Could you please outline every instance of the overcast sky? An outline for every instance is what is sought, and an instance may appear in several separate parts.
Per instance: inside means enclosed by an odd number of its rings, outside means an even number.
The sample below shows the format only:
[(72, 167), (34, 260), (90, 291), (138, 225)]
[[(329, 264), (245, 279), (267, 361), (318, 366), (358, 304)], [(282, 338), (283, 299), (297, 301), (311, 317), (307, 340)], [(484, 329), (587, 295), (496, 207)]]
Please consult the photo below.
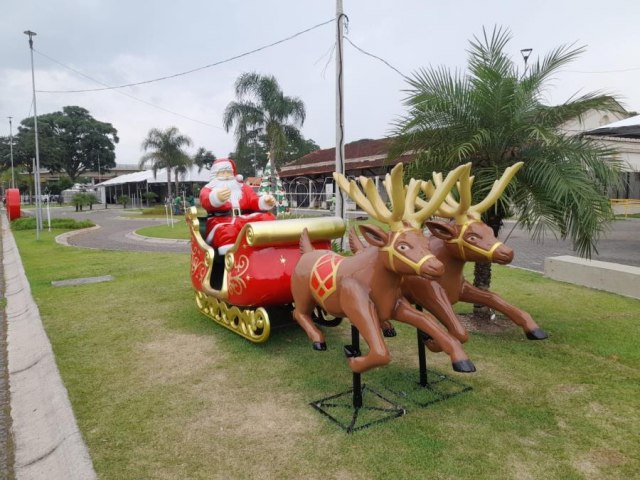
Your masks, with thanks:
[[(118, 131), (117, 163), (136, 164), (141, 156), (140, 145), (150, 128), (175, 126), (194, 141), (193, 153), (197, 147), (205, 147), (221, 158), (234, 149), (234, 137), (221, 128), (224, 108), (234, 98), (233, 83), (240, 74), (251, 71), (275, 76), (286, 95), (298, 97), (305, 102), (307, 117), (302, 133), (324, 148), (335, 146), (335, 21), (280, 44), (236, 60), (166, 80), (122, 89), (80, 93), (44, 93), (48, 91), (91, 89), (144, 81), (180, 73), (219, 62), (283, 39), (335, 17), (336, 0), (186, 0), (182, 2), (159, 0), (21, 0), (4, 2), (0, 19), (0, 135), (9, 135), (8, 116), (14, 116), (14, 134), (18, 123), (33, 112), (30, 58), (26, 30), (36, 31), (34, 58), (38, 115), (56, 111), (67, 105), (82, 105), (98, 120), (112, 123)], [(406, 75), (429, 65), (465, 68), (469, 38), (497, 25), (509, 28), (513, 37), (508, 51), (516, 61), (522, 62), (520, 48), (533, 48), (532, 60), (563, 44), (585, 45), (586, 52), (553, 81), (546, 97), (550, 104), (562, 103), (573, 94), (600, 91), (617, 95), (627, 110), (640, 111), (639, 0), (613, 0), (606, 2), (591, 0), (516, 1), (510, 0), (344, 0), (344, 11), (348, 18), (347, 37), (362, 50), (381, 58)], [(345, 40), (344, 57), (346, 141), (385, 137), (404, 109), (402, 104), (406, 83), (398, 73), (380, 61), (362, 53)], [(101, 83), (82, 77), (73, 69)]]

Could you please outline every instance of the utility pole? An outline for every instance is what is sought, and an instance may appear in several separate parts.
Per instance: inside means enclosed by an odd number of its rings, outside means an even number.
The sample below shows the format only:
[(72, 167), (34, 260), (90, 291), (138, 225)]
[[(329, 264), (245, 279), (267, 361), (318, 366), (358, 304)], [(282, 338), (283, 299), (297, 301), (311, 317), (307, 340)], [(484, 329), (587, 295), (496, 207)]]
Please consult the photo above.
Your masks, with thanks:
[(40, 232), (43, 228), (42, 221), (40, 173), (39, 148), (38, 138), (37, 115), (36, 97), (35, 84), (34, 66), (33, 57), (33, 36), (37, 35), (35, 32), (28, 30), (23, 33), (28, 35), (31, 59), (32, 81), (33, 97), (34, 119), (35, 151), (35, 179), (36, 209), (36, 239), (40, 240)]
[[(343, 96), (344, 92), (343, 59), (343, 16), (343, 0), (336, 0), (336, 42), (337, 47), (336, 64), (336, 144), (335, 171), (340, 174), (344, 174), (345, 160), (344, 133), (344, 113)], [(335, 201), (335, 215), (344, 219), (345, 213), (343, 193), (336, 183), (334, 189)]]
[(7, 118), (9, 119), (10, 131), (10, 151), (11, 173), (12, 179), (11, 186), (13, 188), (15, 188), (14, 163), (13, 165), (13, 147), (12, 126), (12, 115)]

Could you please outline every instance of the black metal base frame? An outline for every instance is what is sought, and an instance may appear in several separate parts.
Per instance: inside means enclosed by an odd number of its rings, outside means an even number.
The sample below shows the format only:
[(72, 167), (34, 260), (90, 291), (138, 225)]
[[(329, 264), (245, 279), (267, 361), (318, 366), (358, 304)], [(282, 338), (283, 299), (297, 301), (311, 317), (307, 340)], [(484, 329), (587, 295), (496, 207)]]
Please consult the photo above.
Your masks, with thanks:
[[(346, 391), (310, 403), (310, 405), (342, 428), (348, 433), (354, 432), (404, 415), (407, 411), (404, 406), (391, 400), (375, 390), (361, 383), (361, 373), (353, 373), (352, 378), (353, 387)], [(426, 353), (423, 336), (418, 329), (417, 334), (419, 365), (419, 378), (417, 382), (413, 382), (405, 375), (411, 388), (407, 390), (399, 390), (389, 387), (383, 387), (395, 396), (420, 407), (426, 407), (435, 403), (440, 402), (471, 390), (471, 386), (462, 383), (434, 370), (428, 371), (426, 364)], [(360, 352), (358, 331), (352, 324), (352, 344), (345, 346), (345, 352), (347, 356), (358, 356)], [(341, 420), (330, 412), (346, 413)], [(367, 395), (368, 406), (364, 404), (365, 392), (370, 392), (374, 395)]]
[[(353, 388), (338, 394), (319, 400), (310, 403), (310, 405), (339, 426), (348, 433), (354, 432), (404, 415), (407, 411), (404, 407), (391, 401), (375, 390), (363, 384), (360, 390), (360, 406), (354, 406), (354, 397), (358, 397)], [(372, 405), (377, 402), (380, 406)], [(373, 395), (366, 395), (369, 391)]]
[(472, 387), (449, 377), (448, 376), (434, 370), (429, 370), (427, 374), (425, 382), (421, 381), (416, 382), (407, 374), (400, 376), (407, 380), (409, 387), (405, 389), (399, 389), (389, 386), (382, 387), (391, 393), (395, 396), (401, 398), (403, 403), (410, 403), (419, 407), (425, 407), (452, 398), (468, 391), (472, 390)]

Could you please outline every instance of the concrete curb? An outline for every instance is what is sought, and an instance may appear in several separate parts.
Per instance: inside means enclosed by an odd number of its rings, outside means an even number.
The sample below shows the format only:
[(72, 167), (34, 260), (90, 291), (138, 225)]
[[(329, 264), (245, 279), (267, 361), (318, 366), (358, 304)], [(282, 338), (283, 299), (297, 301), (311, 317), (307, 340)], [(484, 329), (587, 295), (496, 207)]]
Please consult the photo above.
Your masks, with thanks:
[(2, 218), (3, 258), (6, 292), (8, 362), (11, 404), (12, 430), (15, 446), (15, 475), (18, 480), (74, 480), (89, 480), (97, 478), (86, 446), (77, 425), (67, 393), (57, 368), (49, 340), (44, 330), (37, 306), (34, 302), (14, 238), (8, 226), (6, 219)]
[(74, 230), (67, 232), (61, 234), (55, 237), (55, 241), (59, 244), (66, 246), (74, 246), (68, 243), (68, 238), (77, 235), (95, 230), (100, 229), (102, 226), (96, 225), (97, 226), (89, 227), (84, 229)]
[(126, 238), (133, 240), (138, 241), (157, 244), (163, 244), (168, 245), (175, 244), (186, 245), (190, 243), (190, 240), (178, 239), (168, 239), (155, 237), (151, 237), (140, 235), (135, 232), (131, 232), (126, 234)]

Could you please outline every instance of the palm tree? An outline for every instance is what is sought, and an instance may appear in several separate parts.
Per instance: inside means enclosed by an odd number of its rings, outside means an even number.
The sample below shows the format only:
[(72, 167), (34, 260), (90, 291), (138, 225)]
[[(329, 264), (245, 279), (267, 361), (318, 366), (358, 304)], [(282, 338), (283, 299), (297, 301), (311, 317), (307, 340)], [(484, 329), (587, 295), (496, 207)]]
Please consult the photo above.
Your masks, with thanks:
[(199, 147), (196, 153), (193, 158), (193, 163), (198, 166), (198, 173), (204, 168), (211, 168), (212, 164), (216, 160), (216, 156), (210, 151), (203, 147)]
[(149, 131), (147, 137), (142, 143), (141, 147), (144, 151), (148, 151), (141, 159), (139, 163), (140, 168), (144, 168), (147, 164), (151, 163), (153, 172), (155, 177), (159, 169), (167, 168), (167, 181), (168, 197), (171, 197), (171, 179), (172, 169), (175, 173), (176, 179), (176, 194), (178, 191), (178, 176), (180, 171), (183, 171), (191, 164), (192, 160), (183, 148), (192, 145), (192, 141), (188, 136), (180, 134), (177, 127), (170, 127), (165, 130), (153, 128)]
[[(612, 158), (612, 152), (581, 137), (564, 135), (558, 127), (568, 120), (580, 117), (590, 110), (624, 111), (613, 97), (596, 93), (573, 97), (561, 105), (549, 106), (543, 103), (543, 94), (548, 81), (557, 71), (584, 51), (583, 47), (561, 46), (534, 63), (521, 74), (516, 64), (504, 51), (511, 38), (510, 31), (495, 27), (490, 35), (484, 30), (481, 38), (474, 37), (470, 44), (467, 72), (451, 71), (445, 67), (421, 69), (408, 78), (407, 114), (395, 124), (396, 139), (389, 156), (394, 159), (403, 152), (414, 152), (417, 158), (407, 174), (421, 178), (430, 178), (432, 171), (448, 171), (462, 163), (472, 161), (475, 178), (473, 195), (477, 198), (484, 198), (493, 183), (507, 167), (523, 160), (525, 164), (506, 192), (507, 201), (500, 202), (485, 220), (498, 231), (503, 219), (510, 214), (517, 214), (520, 222), (536, 238), (541, 238), (547, 230), (564, 238), (570, 237), (578, 254), (589, 258), (596, 247), (598, 238), (613, 217), (606, 191), (619, 182), (619, 163)], [(476, 264), (475, 285), (488, 289), (491, 275), (490, 264)]]
[(304, 104), (300, 99), (284, 95), (275, 77), (253, 73), (244, 73), (236, 80), (235, 89), (237, 101), (233, 101), (226, 107), (223, 117), (223, 125), (227, 133), (235, 123), (235, 136), (237, 144), (235, 155), (241, 156), (256, 141), (265, 138), (268, 149), (272, 172), (275, 172), (276, 162), (284, 158), (287, 147), (292, 139), (298, 139), (301, 135), (299, 129), (303, 124), (306, 116)]

